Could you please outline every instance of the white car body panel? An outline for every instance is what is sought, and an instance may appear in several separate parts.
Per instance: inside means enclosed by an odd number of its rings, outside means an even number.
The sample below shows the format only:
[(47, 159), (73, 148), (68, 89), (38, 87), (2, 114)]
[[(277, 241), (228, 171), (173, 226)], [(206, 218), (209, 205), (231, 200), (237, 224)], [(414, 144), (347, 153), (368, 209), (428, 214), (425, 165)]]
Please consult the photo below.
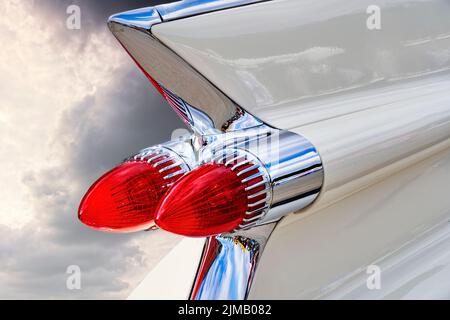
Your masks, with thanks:
[[(392, 0), (388, 1), (356, 0), (339, 1), (335, 0), (275, 0), (247, 6), (221, 11), (156, 25), (151, 29), (154, 35), (189, 63), (238, 104), (264, 121), (278, 128), (287, 129), (308, 121), (326, 118), (329, 114), (317, 105), (330, 94), (345, 95), (350, 90), (365, 89), (383, 83), (389, 84), (394, 81), (406, 81), (410, 78), (450, 69), (450, 3), (444, 0), (423, 1), (419, 0)], [(381, 30), (368, 30), (366, 24), (368, 18), (367, 7), (377, 4), (381, 10)], [(336, 113), (349, 112), (347, 108), (342, 108)], [(311, 101), (316, 103), (312, 109)]]
[(324, 184), (320, 196), (308, 210), (313, 212), (315, 207), (326, 206), (368, 186), (389, 177), (394, 173), (449, 147), (450, 129), (450, 76), (448, 74), (410, 82), (410, 90), (405, 90), (403, 85), (396, 85), (351, 95), (347, 98), (334, 99), (336, 103), (349, 104), (355, 106), (373, 104), (371, 108), (359, 112), (355, 112), (291, 129), (291, 131), (304, 135), (318, 148), (324, 165), (325, 175)]
[(204, 239), (198, 238), (185, 238), (170, 251), (157, 265), (141, 282), (128, 297), (129, 300), (184, 300), (188, 299), (198, 267), (198, 263), (204, 246)]
[[(408, 281), (420, 276), (431, 269), (439, 269), (442, 263), (438, 258), (427, 261), (429, 267), (424, 271), (423, 264), (408, 264), (410, 275), (402, 274), (401, 270), (397, 275), (404, 277), (404, 281), (390, 282), (384, 273), (385, 264), (379, 262), (384, 258), (397, 263), (403, 263), (401, 247), (419, 237), (423, 233), (442, 223), (448, 224), (450, 201), (448, 194), (450, 187), (450, 150), (448, 149), (411, 167), (405, 168), (392, 176), (331, 206), (310, 214), (291, 215), (281, 222), (273, 233), (260, 262), (249, 298), (254, 299), (268, 298), (277, 299), (315, 299), (323, 296), (334, 297), (349, 295), (348, 289), (345, 285), (358, 275), (363, 274), (356, 283), (367, 291), (362, 295), (353, 295), (360, 298), (374, 296), (378, 298), (387, 297), (395, 290), (402, 290), (407, 294)], [(367, 278), (366, 269), (371, 264), (377, 264), (381, 269), (382, 290), (373, 293), (364, 285)], [(444, 258), (449, 254), (447, 242), (445, 251), (440, 252)], [(431, 292), (422, 292), (424, 298)], [(448, 280), (447, 290), (440, 293), (448, 294)], [(440, 299), (450, 298), (447, 294)], [(413, 290), (415, 286), (410, 286), (409, 290)], [(416, 291), (415, 298), (420, 293)], [(397, 280), (391, 276), (390, 280)]]
[(321, 296), (322, 299), (437, 299), (448, 299), (450, 295), (448, 283), (450, 276), (450, 224), (446, 221), (422, 236), (401, 248), (397, 252), (375, 262), (383, 272), (379, 290), (367, 290), (367, 280), (368, 276), (367, 269), (359, 270), (352, 276), (338, 284), (334, 284), (334, 288), (330, 288), (329, 292)]

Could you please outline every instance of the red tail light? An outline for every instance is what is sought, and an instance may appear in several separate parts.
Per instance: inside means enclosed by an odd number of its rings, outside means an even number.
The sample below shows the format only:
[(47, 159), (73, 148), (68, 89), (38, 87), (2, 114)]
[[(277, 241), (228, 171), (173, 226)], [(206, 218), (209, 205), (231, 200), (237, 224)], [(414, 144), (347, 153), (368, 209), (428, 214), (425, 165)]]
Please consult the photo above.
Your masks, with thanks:
[(171, 185), (183, 174), (187, 171), (184, 165), (168, 153), (151, 153), (143, 157), (138, 157), (134, 160), (126, 162), (102, 176), (88, 191), (81, 202), (79, 209), (79, 219), (85, 224), (98, 230), (112, 232), (129, 232), (146, 230), (154, 226), (154, 215), (158, 203)]
[(224, 163), (212, 163), (203, 165), (181, 178), (168, 192), (157, 209), (156, 224), (161, 228), (177, 234), (194, 237), (203, 237), (232, 231), (240, 228), (260, 218), (263, 211), (267, 208), (266, 203), (268, 199), (265, 177), (259, 166), (243, 159), (237, 162), (231, 161)]

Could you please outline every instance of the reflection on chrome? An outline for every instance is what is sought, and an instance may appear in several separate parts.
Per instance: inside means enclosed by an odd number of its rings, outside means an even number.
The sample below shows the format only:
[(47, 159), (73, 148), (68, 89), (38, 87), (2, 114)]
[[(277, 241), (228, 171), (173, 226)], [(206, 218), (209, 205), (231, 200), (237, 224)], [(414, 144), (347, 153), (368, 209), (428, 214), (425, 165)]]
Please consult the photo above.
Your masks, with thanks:
[(158, 23), (161, 23), (161, 19), (159, 13), (155, 8), (151, 7), (146, 7), (148, 8), (143, 8), (129, 11), (112, 15), (109, 19), (110, 23), (112, 21), (122, 24), (122, 25), (141, 29), (146, 30), (150, 30), (151, 26)]
[(190, 296), (194, 300), (245, 300), (248, 296), (257, 266), (266, 244), (271, 234), (275, 227), (276, 223), (266, 224), (246, 231), (241, 231), (231, 234), (223, 234), (219, 236), (211, 237), (207, 239), (195, 281)]
[(220, 300), (224, 299), (231, 300), (241, 300), (246, 298), (250, 287), (252, 277), (256, 267), (260, 252), (260, 244), (255, 240), (239, 236), (230, 237), (224, 236), (217, 236), (208, 239), (197, 280), (192, 293), (192, 299), (197, 300)]
[(123, 25), (149, 31), (153, 25), (173, 20), (220, 10), (221, 10), (270, 0), (186, 0), (163, 4), (153, 7), (147, 7), (128, 11), (112, 15), (109, 19), (110, 22), (119, 23)]
[(267, 189), (271, 190), (267, 203), (266, 210), (259, 216), (254, 216), (252, 221), (247, 221), (240, 227), (245, 229), (271, 222), (277, 221), (288, 213), (300, 210), (311, 204), (318, 196), (322, 188), (324, 176), (323, 166), (319, 153), (312, 143), (302, 136), (288, 131), (272, 129), (265, 127), (245, 131), (241, 134), (225, 134), (215, 141), (208, 141), (208, 147), (203, 149), (202, 157), (205, 162), (220, 162), (224, 163), (238, 159), (245, 159), (255, 164), (259, 164), (268, 174), (265, 180)]
[(216, 135), (225, 132), (232, 132), (249, 128), (261, 127), (265, 126), (260, 121), (237, 106), (235, 112), (230, 118), (223, 122), (220, 128), (207, 113), (191, 105), (175, 94), (166, 88), (161, 84), (159, 84), (163, 91), (166, 99), (174, 110), (191, 129), (198, 135)]
[(168, 21), (172, 20), (214, 11), (221, 10), (264, 1), (268, 0), (185, 0), (183, 1), (179, 1), (172, 3), (155, 6), (164, 21)]

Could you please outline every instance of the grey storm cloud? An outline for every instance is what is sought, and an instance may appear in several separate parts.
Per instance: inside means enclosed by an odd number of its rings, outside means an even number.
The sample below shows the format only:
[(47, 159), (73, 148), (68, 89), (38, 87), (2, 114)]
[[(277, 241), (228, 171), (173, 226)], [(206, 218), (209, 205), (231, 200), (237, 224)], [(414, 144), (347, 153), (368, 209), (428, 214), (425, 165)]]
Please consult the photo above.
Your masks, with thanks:
[[(124, 298), (131, 288), (130, 284), (146, 275), (149, 265), (154, 265), (179, 238), (160, 231), (121, 235), (104, 234), (88, 229), (79, 223), (76, 214), (80, 199), (91, 183), (103, 173), (116, 165), (124, 158), (143, 148), (169, 139), (173, 130), (184, 126), (167, 104), (156, 92), (132, 62), (116, 71), (113, 79), (94, 94), (87, 95), (82, 101), (62, 114), (51, 142), (58, 151), (58, 164), (45, 169), (31, 169), (21, 174), (21, 180), (30, 192), (29, 204), (36, 213), (34, 219), (18, 230), (0, 225), (0, 298), (38, 299), (55, 298), (71, 299)], [(35, 0), (34, 5), (51, 20), (63, 18), (68, 4), (79, 4), (82, 9), (83, 18), (88, 28), (79, 32), (94, 33), (105, 27), (105, 18), (115, 12), (168, 1), (151, 1)], [(79, 265), (82, 271), (82, 290), (70, 291), (66, 289), (67, 267), (74, 264)], [(68, 45), (66, 31), (61, 30), (60, 45)], [(153, 256), (143, 247), (158, 248)], [(141, 274), (131, 280), (129, 274)], [(111, 50), (121, 50), (119, 44)]]
[(124, 11), (139, 8), (147, 7), (165, 3), (175, 2), (174, 1), (160, 0), (105, 0), (101, 1), (95, 0), (34, 0), (36, 8), (49, 12), (54, 16), (61, 18), (65, 16), (65, 8), (70, 5), (78, 5), (82, 11), (83, 21), (87, 23), (88, 26), (103, 27), (108, 17), (113, 14)]
[[(34, 0), (33, 4), (35, 9), (48, 18), (50, 24), (56, 20), (64, 23), (68, 16), (65, 10), (71, 5), (76, 5), (80, 7), (81, 13), (81, 28), (80, 32), (82, 37), (88, 38), (91, 34), (107, 28), (107, 18), (113, 14), (129, 10), (173, 2), (174, 1), (160, 0), (75, 0)], [(70, 37), (81, 35), (74, 33), (68, 34), (64, 28), (60, 28), (59, 41), (70, 41)]]
[(149, 83), (136, 67), (131, 70), (123, 70), (111, 86), (115, 91), (104, 91), (99, 94), (87, 96), (84, 101), (64, 114), (62, 121), (64, 125), (60, 126), (58, 139), (63, 139), (65, 143), (78, 152), (71, 154), (73, 167), (79, 176), (91, 176), (114, 166), (119, 161), (143, 148), (169, 139), (173, 130), (184, 126), (169, 106)]

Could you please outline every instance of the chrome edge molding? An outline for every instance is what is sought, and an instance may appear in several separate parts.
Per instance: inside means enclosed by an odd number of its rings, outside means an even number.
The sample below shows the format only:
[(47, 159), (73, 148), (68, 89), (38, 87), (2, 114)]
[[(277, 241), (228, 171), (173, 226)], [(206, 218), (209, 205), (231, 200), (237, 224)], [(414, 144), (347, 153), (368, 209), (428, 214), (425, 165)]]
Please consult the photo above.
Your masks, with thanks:
[(168, 21), (183, 18), (215, 11), (227, 9), (245, 5), (247, 5), (265, 1), (269, 0), (186, 0), (167, 4), (159, 5), (155, 7), (161, 16), (164, 21)]
[(183, 97), (185, 108), (196, 122), (188, 123), (193, 131), (201, 135), (209, 135), (255, 127), (263, 125), (263, 122), (250, 114), (231, 100), (209, 81), (194, 69), (185, 61), (151, 34), (151, 26), (163, 22), (156, 7), (150, 7), (117, 14), (110, 17), (108, 23), (110, 30), (150, 80), (163, 88), (169, 88), (176, 101)]

